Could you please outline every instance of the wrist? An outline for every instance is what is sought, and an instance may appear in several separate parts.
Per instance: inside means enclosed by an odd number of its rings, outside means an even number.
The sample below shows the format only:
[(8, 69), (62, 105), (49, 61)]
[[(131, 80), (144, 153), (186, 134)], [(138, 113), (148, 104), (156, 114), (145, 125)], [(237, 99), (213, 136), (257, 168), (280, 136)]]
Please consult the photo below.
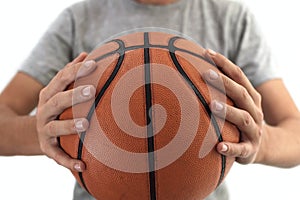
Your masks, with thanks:
[(258, 151), (253, 162), (253, 163), (260, 164), (266, 164), (266, 155), (269, 148), (268, 147), (268, 140), (270, 129), (270, 127), (268, 125), (264, 124), (262, 128), (261, 139)]

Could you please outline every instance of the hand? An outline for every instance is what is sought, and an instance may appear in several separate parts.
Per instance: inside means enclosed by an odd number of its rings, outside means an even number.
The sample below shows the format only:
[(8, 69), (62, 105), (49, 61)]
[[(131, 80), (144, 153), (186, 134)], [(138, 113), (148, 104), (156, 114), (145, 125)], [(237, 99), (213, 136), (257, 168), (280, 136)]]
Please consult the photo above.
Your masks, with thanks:
[(57, 137), (70, 134), (85, 131), (89, 126), (88, 120), (84, 118), (68, 120), (57, 120), (57, 117), (66, 109), (72, 106), (89, 100), (95, 96), (95, 89), (93, 85), (80, 86), (71, 90), (64, 91), (70, 83), (71, 84), (75, 79), (88, 75), (94, 70), (96, 66), (95, 61), (88, 61), (82, 64), (82, 61), (86, 58), (87, 54), (83, 53), (76, 58), (62, 69), (40, 93), (37, 111), (37, 128), (40, 145), (41, 150), (49, 157), (55, 160), (59, 164), (73, 170), (82, 172), (85, 168), (85, 164), (79, 160), (73, 159), (60, 148), (58, 144)]
[(236, 125), (241, 132), (241, 136), (240, 143), (221, 142), (217, 146), (218, 152), (226, 156), (232, 157), (236, 157), (237, 162), (244, 164), (253, 163), (259, 150), (262, 138), (263, 116), (261, 105), (261, 95), (256, 91), (240, 68), (234, 64), (222, 55), (211, 50), (207, 50), (208, 54), (223, 73), (219, 73), (215, 71), (210, 70), (204, 74), (204, 78), (216, 88), (219, 84), (223, 84), (227, 95), (234, 103), (235, 107), (213, 100), (210, 106), (213, 113), (217, 116), (222, 118)]

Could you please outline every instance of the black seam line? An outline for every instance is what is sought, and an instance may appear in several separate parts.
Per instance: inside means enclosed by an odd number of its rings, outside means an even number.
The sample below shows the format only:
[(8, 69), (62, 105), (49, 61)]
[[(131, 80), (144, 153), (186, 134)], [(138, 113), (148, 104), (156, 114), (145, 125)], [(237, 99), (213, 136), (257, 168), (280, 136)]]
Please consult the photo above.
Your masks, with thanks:
[[(215, 66), (215, 65), (212, 61), (207, 58), (203, 57), (203, 56), (187, 50), (179, 48), (174, 46), (174, 50), (176, 51), (180, 51), (191, 55), (198, 58), (202, 59), (202, 60), (207, 62), (212, 65)], [(126, 52), (127, 51), (139, 49), (143, 49), (146, 48), (145, 44), (143, 45), (138, 45), (134, 46), (124, 47), (124, 51)], [(115, 50), (111, 52), (110, 52), (99, 57), (94, 60), (97, 62), (105, 58), (118, 52), (120, 50)], [(158, 48), (165, 49), (169, 50), (169, 46), (161, 45), (156, 45), (148, 44), (147, 48)], [(118, 39), (117, 39), (109, 42), (108, 43), (116, 41), (122, 41)], [(175, 36), (177, 37), (173, 37), (173, 38), (184, 39), (184, 38)]]
[(96, 59), (93, 60), (96, 62), (98, 62), (103, 59), (110, 56), (115, 54), (119, 52), (120, 51), (116, 50), (111, 52), (110, 52), (101, 56), (96, 58)]
[[(118, 39), (114, 39), (116, 40), (112, 40), (106, 43), (107, 44), (114, 42), (115, 42), (119, 44), (119, 48), (117, 48), (117, 49), (102, 55), (103, 56), (100, 56), (94, 59), (95, 62), (98, 62), (105, 58), (115, 54), (118, 53), (121, 55), (125, 53), (127, 51), (125, 47), (125, 45), (123, 41)], [(123, 46), (120, 46), (121, 45)]]
[[(205, 99), (202, 95), (201, 93), (189, 77), (184, 70), (178, 61), (175, 54), (176, 49), (174, 46), (174, 42), (180, 37), (174, 37), (170, 39), (169, 44), (170, 54), (171, 58), (177, 69), (183, 77), (191, 87), (200, 101), (203, 106), (204, 106), (205, 110), (211, 121), (214, 127), (216, 135), (217, 135), (219, 143), (220, 142), (224, 141), (223, 140), (219, 127), (215, 118), (212, 112), (211, 111), (209, 106)], [(221, 172), (217, 187), (222, 181), (224, 176), (226, 164), (226, 157), (223, 155), (221, 155)]]
[(154, 146), (154, 142), (153, 123), (151, 122), (152, 116), (151, 110), (152, 102), (151, 80), (150, 62), (149, 41), (149, 33), (145, 32), (147, 33), (144, 33), (144, 41), (146, 48), (144, 48), (144, 56), (145, 78), (145, 85), (146, 107), (146, 112), (147, 130), (147, 134), (148, 156), (149, 178), (150, 184), (150, 199), (152, 200), (156, 200), (155, 171)]
[[(174, 50), (183, 52), (189, 54), (193, 56), (201, 59), (207, 62), (212, 65), (215, 65), (212, 61), (204, 57), (203, 56), (193, 52), (189, 51), (188, 50), (179, 48), (174, 46)], [(127, 47), (126, 46), (125, 51), (133, 50), (142, 48), (146, 48), (146, 46), (144, 45), (136, 45), (138, 46), (133, 46)], [(153, 45), (149, 44), (148, 47), (151, 48), (158, 48), (165, 49), (169, 50), (169, 46), (159, 45)], [(181, 37), (177, 37), (179, 40), (179, 38), (183, 39)]]
[[(124, 57), (126, 51), (138, 49), (143, 48), (147, 48), (149, 52), (149, 48), (160, 48), (169, 50), (170, 46), (158, 45), (150, 45), (148, 40), (147, 46), (143, 45), (139, 45), (127, 47), (125, 49), (125, 45), (123, 41), (118, 39), (117, 39), (110, 41), (106, 43), (112, 42), (116, 42), (120, 45), (118, 49), (98, 57), (94, 59), (97, 62), (116, 53), (120, 54), (117, 65), (119, 64), (121, 65), (123, 61)], [(213, 65), (215, 64), (211, 62), (211, 61), (204, 57), (200, 55), (193, 52), (191, 52), (187, 50), (178, 48), (173, 45), (173, 52), (178, 51), (184, 52), (199, 58)], [(83, 143), (86, 133), (87, 132), (82, 132), (81, 135), (78, 147), (78, 152), (77, 159), (81, 159), (82, 153)], [(88, 116), (88, 120), (90, 120), (95, 109), (95, 106), (97, 106), (103, 94), (99, 98), (99, 93), (94, 103), (89, 112)], [(83, 177), (81, 172), (79, 172), (79, 176), (82, 183), (86, 190), (88, 191), (85, 185)], [(175, 37), (171, 39), (177, 38), (176, 39), (182, 38), (180, 37)], [(225, 155), (224, 158), (225, 160)]]
[[(116, 65), (112, 73), (101, 89), (96, 98), (88, 113), (87, 118), (88, 121), (90, 121), (94, 113), (95, 109), (100, 101), (105, 92), (111, 83), (114, 79), (118, 72), (123, 62), (125, 55), (124, 46), (126, 45), (120, 40), (115, 40), (119, 45), (119, 47), (117, 51), (115, 52), (118, 52), (120, 56)], [(86, 134), (86, 131), (85, 131), (81, 133), (79, 142), (78, 149), (77, 159), (81, 160), (82, 156), (83, 145)], [(80, 172), (78, 173), (82, 184), (87, 191), (88, 192), (89, 192), (87, 188), (83, 177), (82, 172)]]
[(217, 186), (217, 187), (221, 184), (223, 180), (225, 175), (226, 163), (226, 156), (222, 155), (221, 156), (221, 161), (222, 167), (221, 172)]

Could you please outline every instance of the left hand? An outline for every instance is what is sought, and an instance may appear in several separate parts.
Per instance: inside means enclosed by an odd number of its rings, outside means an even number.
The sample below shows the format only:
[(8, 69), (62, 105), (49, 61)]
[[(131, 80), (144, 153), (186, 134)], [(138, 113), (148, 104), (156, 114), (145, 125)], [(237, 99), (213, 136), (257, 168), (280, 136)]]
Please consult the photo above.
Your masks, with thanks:
[(211, 50), (207, 50), (208, 54), (223, 73), (224, 74), (211, 70), (207, 71), (204, 75), (204, 78), (211, 84), (216, 87), (221, 83), (223, 84), (227, 95), (234, 103), (235, 107), (213, 100), (210, 106), (213, 113), (217, 116), (223, 118), (228, 121), (237, 126), (237, 127), (241, 132), (241, 136), (240, 143), (221, 142), (217, 145), (217, 149), (220, 154), (231, 157), (236, 157), (237, 162), (244, 164), (253, 163), (255, 160), (259, 150), (262, 138), (263, 118), (263, 114), (261, 106), (261, 96), (255, 89), (240, 68), (222, 55)]

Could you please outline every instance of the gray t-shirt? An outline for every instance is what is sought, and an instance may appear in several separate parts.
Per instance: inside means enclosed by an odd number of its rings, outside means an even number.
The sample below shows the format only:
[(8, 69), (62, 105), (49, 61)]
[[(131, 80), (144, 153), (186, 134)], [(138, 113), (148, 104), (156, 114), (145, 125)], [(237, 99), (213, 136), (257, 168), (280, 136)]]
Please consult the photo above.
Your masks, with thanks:
[[(75, 4), (64, 10), (52, 24), (38, 43), (30, 55), (23, 63), (20, 71), (28, 74), (46, 86), (56, 73), (81, 52), (89, 52), (100, 43), (112, 36), (121, 32), (135, 28), (152, 27), (159, 27), (171, 29), (182, 33), (194, 39), (205, 48), (209, 48), (219, 52), (241, 67), (253, 85), (257, 86), (262, 83), (277, 76), (271, 54), (270, 49), (256, 24), (254, 17), (245, 5), (235, 1), (223, 0), (180, 0), (174, 3), (163, 6), (148, 5), (140, 4), (133, 0), (87, 0)], [(222, 184), (217, 191), (207, 198), (213, 200), (225, 200), (229, 198)], [(76, 184), (74, 195), (74, 200), (82, 200), (93, 199)]]

